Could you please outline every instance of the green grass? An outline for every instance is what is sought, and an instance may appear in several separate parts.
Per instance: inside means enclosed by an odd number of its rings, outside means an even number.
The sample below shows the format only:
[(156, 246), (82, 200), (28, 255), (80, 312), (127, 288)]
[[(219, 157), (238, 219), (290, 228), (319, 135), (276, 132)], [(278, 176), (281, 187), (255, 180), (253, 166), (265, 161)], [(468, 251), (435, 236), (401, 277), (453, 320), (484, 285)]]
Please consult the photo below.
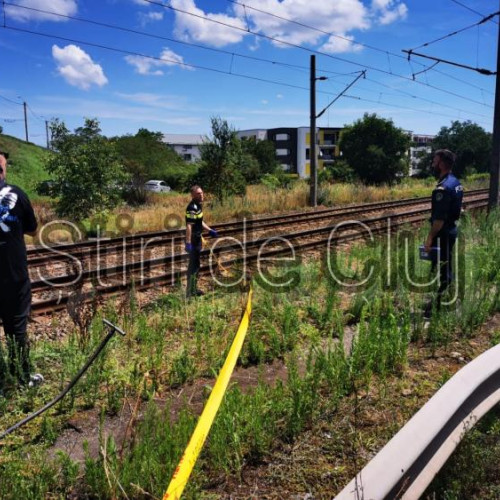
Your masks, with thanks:
[[(0, 498), (63, 498), (74, 488), (92, 498), (148, 498), (146, 493), (161, 497), (197, 419), (187, 401), (177, 420), (171, 420), (168, 405), (160, 410), (153, 398), (166, 399), (171, 389), (189, 384), (201, 377), (214, 377), (221, 367), (235, 333), (245, 298), (216, 292), (186, 304), (181, 288), (140, 310), (133, 294), (119, 307), (109, 304), (94, 320), (88, 336), (83, 336), (76, 330), (61, 342), (38, 342), (32, 351), (36, 367), (47, 375), (47, 383), (38, 391), (15, 392), (8, 400), (0, 398), (0, 420), (4, 429), (55, 395), (76, 372), (104, 335), (100, 315), (121, 324), (127, 332), (127, 338), (116, 338), (67, 400), (43, 419), (39, 419), (6, 440), (0, 452)], [(241, 367), (257, 366), (262, 378), (247, 391), (233, 385), (228, 391), (186, 493), (186, 498), (202, 497), (218, 480), (241, 477), (246, 466), (266, 462), (275, 450), (283, 449), (354, 396), (403, 377), (409, 367), (408, 351), (412, 341), (430, 351), (446, 348), (454, 339), (474, 336), (478, 326), (500, 309), (498, 265), (500, 254), (498, 214), (463, 220), (462, 231), (468, 241), (465, 257), (465, 294), (460, 304), (434, 318), (428, 330), (409, 313), (421, 307), (422, 296), (404, 289), (397, 281), (392, 288), (377, 278), (367, 290), (355, 290), (350, 297), (351, 305), (345, 310), (340, 309), (344, 292), (326, 277), (324, 265), (315, 261), (301, 265), (299, 286), (285, 293), (275, 294), (256, 286), (251, 326), (239, 360)], [(100, 457), (88, 457), (77, 478), (74, 464), (62, 455), (55, 461), (44, 460), (43, 450), (51, 444), (72, 416), (92, 407), (104, 417), (117, 414), (125, 401), (143, 400), (147, 409), (123, 452), (120, 443), (102, 439)], [(338, 255), (347, 272), (368, 261), (379, 262), (387, 249), (381, 244), (358, 246)], [(286, 377), (272, 385), (262, 377), (266, 364), (279, 360), (286, 366)], [(343, 326), (354, 320), (357, 333), (350, 357), (343, 351)], [(428, 272), (428, 262), (413, 260), (413, 268), (419, 276)], [(423, 238), (424, 228), (415, 241)]]
[(9, 159), (7, 177), (8, 183), (17, 185), (23, 189), (31, 199), (37, 199), (41, 197), (36, 194), (35, 189), (38, 183), (49, 178), (48, 173), (44, 170), (43, 165), (44, 159), (47, 155), (47, 150), (31, 143), (27, 143), (11, 136), (0, 134), (0, 149), (9, 152)]

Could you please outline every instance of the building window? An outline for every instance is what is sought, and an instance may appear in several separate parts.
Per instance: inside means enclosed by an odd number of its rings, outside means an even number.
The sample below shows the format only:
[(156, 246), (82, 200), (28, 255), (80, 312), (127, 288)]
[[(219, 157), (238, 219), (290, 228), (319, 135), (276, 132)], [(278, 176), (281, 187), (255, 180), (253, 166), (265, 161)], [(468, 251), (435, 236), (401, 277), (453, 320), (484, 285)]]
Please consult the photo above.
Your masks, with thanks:
[(306, 148), (305, 153), (305, 159), (308, 160), (310, 159), (310, 148)]
[(276, 149), (276, 156), (286, 156), (290, 154), (290, 150), (288, 149), (280, 148), (282, 149)]
[(324, 136), (324, 145), (335, 145), (336, 139), (335, 134), (331, 133), (325, 133)]
[(287, 164), (281, 164), (281, 167), (283, 171), (290, 171), (291, 169), (291, 165)]
[(190, 154), (184, 154), (183, 157), (184, 161), (190, 162), (192, 159), (192, 155)]
[(290, 139), (290, 135), (286, 133), (280, 133), (282, 134), (277, 134), (275, 140), (278, 141), (285, 141)]

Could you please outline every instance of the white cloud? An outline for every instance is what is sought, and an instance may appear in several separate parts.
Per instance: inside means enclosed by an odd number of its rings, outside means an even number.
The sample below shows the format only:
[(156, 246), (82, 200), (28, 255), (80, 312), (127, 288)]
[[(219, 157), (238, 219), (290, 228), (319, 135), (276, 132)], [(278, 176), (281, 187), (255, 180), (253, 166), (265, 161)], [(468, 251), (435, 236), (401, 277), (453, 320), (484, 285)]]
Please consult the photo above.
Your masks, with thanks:
[(63, 48), (53, 45), (52, 50), (52, 54), (57, 63), (57, 69), (60, 75), (71, 85), (75, 86), (84, 90), (88, 90), (92, 84), (99, 86), (105, 85), (108, 81), (100, 65), (93, 62), (90, 56), (78, 46), (71, 44)]
[(190, 15), (175, 11), (175, 35), (185, 40), (193, 40), (217, 47), (221, 47), (226, 45), (240, 42), (246, 34), (245, 32), (203, 19), (204, 16), (214, 21), (235, 26), (244, 30), (246, 29), (246, 24), (242, 19), (224, 14), (216, 14), (206, 13), (195, 5), (194, 0), (171, 0), (170, 4), (173, 7), (201, 17), (197, 17)]
[[(77, 13), (77, 5), (76, 0), (19, 0), (16, 3), (22, 7), (26, 7), (54, 12), (58, 14), (71, 16)], [(66, 21), (67, 19), (49, 14), (44, 13), (33, 10), (29, 10), (19, 7), (8, 5), (4, 6), (5, 12), (8, 18), (13, 18), (18, 21), (27, 22), (32, 20), (47, 21)]]
[(142, 13), (142, 12), (138, 14), (138, 15), (141, 25), (144, 26), (148, 24), (149, 23), (163, 20), (164, 15), (163, 12), (154, 12)]
[(264, 105), (267, 105), (269, 101), (264, 99), (262, 101), (261, 99), (261, 103)]
[(343, 34), (339, 34), (342, 38), (338, 36), (331, 36), (326, 43), (322, 46), (320, 50), (331, 53), (356, 52), (362, 50), (362, 45), (353, 44), (354, 37), (349, 35)]
[[(251, 5), (261, 10), (272, 13), (283, 18), (297, 21), (305, 25), (313, 26), (327, 33), (346, 33), (353, 30), (361, 30), (366, 29), (370, 26), (369, 11), (360, 0), (342, 0), (318, 2), (312, 2), (308, 0), (255, 0)], [(251, 9), (246, 8), (246, 17), (252, 22), (252, 29), (271, 37), (277, 38), (293, 44), (305, 44), (316, 45), (325, 37), (323, 33), (285, 21)], [(234, 11), (244, 19), (245, 13), (243, 7), (237, 5)]]
[[(283, 40), (285, 44), (274, 42), (277, 47), (287, 48), (285, 43), (316, 46), (321, 45), (323, 50), (330, 52), (355, 52), (361, 50), (361, 46), (351, 43), (354, 39), (352, 31), (367, 30), (374, 24), (388, 24), (406, 17), (408, 9), (400, 0), (372, 0), (371, 4), (365, 5), (362, 0), (342, 0), (315, 2), (308, 0), (253, 0), (252, 4), (245, 7), (236, 3), (230, 13), (215, 13), (205, 12), (196, 6), (195, 0), (171, 0), (172, 7), (194, 14), (195, 16), (176, 12), (175, 34), (187, 40), (195, 40), (215, 46), (223, 46), (241, 42), (246, 35), (245, 31), (241, 31), (208, 21), (208, 19), (235, 26), (243, 30), (250, 30), (272, 38)], [(347, 39), (329, 36), (330, 34), (338, 34)], [(286, 19), (296, 21), (304, 26), (286, 21)], [(305, 26), (314, 26), (318, 30), (312, 30)], [(259, 43), (255, 46), (250, 46), (252, 51)], [(273, 13), (276, 17), (271, 16), (267, 13)]]
[(283, 97), (283, 95), (282, 94), (278, 94), (276, 95), (277, 99), (282, 99)]
[(408, 9), (405, 4), (400, 4), (394, 8), (396, 9), (391, 10), (387, 10), (383, 12), (379, 20), (380, 23), (384, 25), (389, 24), (400, 19), (405, 19), (407, 16)]
[(163, 75), (163, 71), (157, 68), (175, 66), (179, 66), (184, 69), (190, 70), (194, 69), (184, 65), (183, 57), (170, 50), (166, 46), (162, 51), (158, 59), (153, 59), (137, 55), (131, 55), (125, 56), (125, 60), (131, 65), (135, 67), (136, 72), (142, 75), (147, 75), (158, 76)]
[(124, 93), (118, 92), (114, 94), (120, 98), (125, 100), (131, 103), (135, 103), (156, 108), (175, 109), (184, 109), (186, 105), (186, 100), (184, 97), (177, 95), (165, 95), (159, 94), (138, 92), (136, 93)]
[(390, 24), (398, 20), (407, 18), (408, 9), (406, 4), (402, 3), (398, 0), (372, 0), (372, 8), (374, 15), (377, 19), (380, 24), (385, 25)]

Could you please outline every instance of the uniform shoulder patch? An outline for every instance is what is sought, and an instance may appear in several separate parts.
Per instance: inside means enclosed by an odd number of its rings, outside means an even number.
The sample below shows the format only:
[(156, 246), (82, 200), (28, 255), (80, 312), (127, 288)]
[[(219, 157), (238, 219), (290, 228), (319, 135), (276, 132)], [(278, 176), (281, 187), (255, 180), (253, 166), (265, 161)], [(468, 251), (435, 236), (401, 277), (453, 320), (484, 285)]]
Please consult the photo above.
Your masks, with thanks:
[(437, 192), (435, 198), (436, 201), (440, 201), (442, 200), (444, 195), (443, 194), (442, 192)]

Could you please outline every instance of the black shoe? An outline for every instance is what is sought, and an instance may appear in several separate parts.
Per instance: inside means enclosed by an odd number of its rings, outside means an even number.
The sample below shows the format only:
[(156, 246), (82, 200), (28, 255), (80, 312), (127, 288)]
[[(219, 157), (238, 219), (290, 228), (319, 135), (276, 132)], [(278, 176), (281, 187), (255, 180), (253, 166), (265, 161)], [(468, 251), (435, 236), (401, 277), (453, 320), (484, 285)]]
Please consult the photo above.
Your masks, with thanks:
[(204, 292), (200, 290), (196, 290), (195, 295), (196, 296), (204, 296), (205, 294)]
[(432, 302), (428, 302), (424, 308), (423, 313), (423, 318), (429, 320), (431, 319), (433, 310), (433, 306)]

